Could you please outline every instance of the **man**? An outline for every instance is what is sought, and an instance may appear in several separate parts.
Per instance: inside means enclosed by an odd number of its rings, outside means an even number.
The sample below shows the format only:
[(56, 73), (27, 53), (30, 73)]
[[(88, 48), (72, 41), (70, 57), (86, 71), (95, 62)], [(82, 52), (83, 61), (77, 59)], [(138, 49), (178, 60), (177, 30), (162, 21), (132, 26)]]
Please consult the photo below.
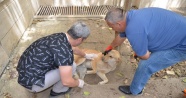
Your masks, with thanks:
[(70, 89), (72, 87), (78, 87), (83, 88), (84, 84), (84, 80), (77, 79), (77, 80), (72, 77), (75, 72), (76, 66), (77, 65), (73, 64), (74, 59), (73, 57), (73, 53), (84, 57), (88, 59), (93, 59), (95, 55), (93, 54), (86, 54), (76, 47), (77, 46), (79, 45), (89, 36), (90, 32), (89, 28), (82, 22), (77, 22), (70, 28), (66, 34), (64, 33), (58, 33), (47, 36), (39, 39), (31, 44), (24, 52), (20, 58), (18, 65), (17, 70), (19, 74), (18, 81), (18, 83), (32, 92), (40, 92), (48, 88), (53, 85), (54, 85), (50, 93), (51, 96), (55, 96), (67, 93)]
[(125, 13), (122, 9), (116, 8), (111, 10), (107, 13), (107, 14), (105, 18), (106, 22), (108, 25), (110, 27), (114, 30), (120, 33), (106, 49), (105, 53), (106, 52), (111, 49), (114, 48), (122, 43), (125, 39), (126, 38), (128, 39), (134, 51), (141, 60), (140, 61), (137, 68), (131, 84), (130, 86), (119, 86), (119, 90), (126, 94), (130, 94), (137, 95), (142, 93), (142, 91), (147, 83), (152, 74), (156, 72), (166, 68), (179, 62), (182, 61), (186, 60), (186, 18), (180, 15), (165, 9), (157, 8), (145, 8), (137, 10), (129, 10), (129, 11)]

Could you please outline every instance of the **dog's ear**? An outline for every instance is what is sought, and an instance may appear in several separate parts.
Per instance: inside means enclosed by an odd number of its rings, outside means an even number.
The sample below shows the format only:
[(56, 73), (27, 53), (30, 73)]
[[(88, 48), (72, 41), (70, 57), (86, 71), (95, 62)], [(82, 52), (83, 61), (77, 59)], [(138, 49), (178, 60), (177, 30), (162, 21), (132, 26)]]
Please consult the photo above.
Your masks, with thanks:
[(117, 61), (121, 61), (121, 58), (117, 58)]
[(116, 60), (119, 66), (121, 63), (122, 62), (120, 53), (116, 50), (113, 50), (113, 51), (115, 55)]
[(122, 62), (121, 57), (116, 59), (118, 60), (117, 61), (118, 65), (121, 65)]

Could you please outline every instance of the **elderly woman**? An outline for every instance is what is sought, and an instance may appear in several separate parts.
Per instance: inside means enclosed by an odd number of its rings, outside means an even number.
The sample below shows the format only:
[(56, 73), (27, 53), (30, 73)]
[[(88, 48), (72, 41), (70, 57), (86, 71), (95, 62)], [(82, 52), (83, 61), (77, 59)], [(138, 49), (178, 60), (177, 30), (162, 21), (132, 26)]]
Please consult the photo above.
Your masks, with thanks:
[(88, 27), (82, 22), (77, 22), (69, 29), (67, 33), (56, 33), (39, 39), (32, 43), (24, 52), (20, 58), (18, 65), (17, 70), (19, 74), (18, 81), (18, 83), (32, 92), (39, 92), (44, 90), (48, 88), (53, 85), (53, 87), (50, 93), (51, 96), (55, 96), (67, 93), (70, 89), (72, 87), (78, 87), (83, 88), (84, 84), (84, 80), (77, 79), (77, 80), (72, 77), (75, 72), (76, 67), (75, 63), (73, 63), (74, 59), (73, 58), (73, 53), (79, 55), (88, 59), (90, 59), (94, 58), (95, 54), (86, 54), (83, 52), (78, 48), (76, 46), (80, 45), (90, 34), (90, 31)]

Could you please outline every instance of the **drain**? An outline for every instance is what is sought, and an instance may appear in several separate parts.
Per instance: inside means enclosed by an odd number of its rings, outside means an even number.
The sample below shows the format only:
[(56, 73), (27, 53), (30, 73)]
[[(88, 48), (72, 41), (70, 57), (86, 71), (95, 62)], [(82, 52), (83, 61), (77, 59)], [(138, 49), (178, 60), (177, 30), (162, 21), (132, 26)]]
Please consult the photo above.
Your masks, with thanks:
[(116, 7), (118, 8), (117, 6), (103, 5), (101, 6), (65, 6), (67, 7), (61, 6), (40, 6), (40, 7), (37, 13), (34, 17), (35, 19), (40, 18), (49, 18), (64, 17), (104, 17), (108, 11), (109, 10), (112, 8)]

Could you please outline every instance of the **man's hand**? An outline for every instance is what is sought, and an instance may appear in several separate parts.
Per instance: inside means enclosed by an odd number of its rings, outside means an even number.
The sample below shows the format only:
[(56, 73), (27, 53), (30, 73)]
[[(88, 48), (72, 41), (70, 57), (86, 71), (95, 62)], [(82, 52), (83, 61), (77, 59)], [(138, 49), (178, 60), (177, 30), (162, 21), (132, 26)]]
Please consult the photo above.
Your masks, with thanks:
[(108, 51), (109, 52), (114, 48), (110, 45), (109, 45), (102, 54), (106, 55), (107, 53), (108, 55)]
[(95, 54), (85, 54), (85, 58), (91, 60), (92, 60), (96, 57), (98, 56)]
[(110, 45), (104, 50), (107, 51), (112, 50), (114, 48)]
[(134, 52), (133, 57), (137, 60), (138, 57), (136, 53), (135, 54)]

